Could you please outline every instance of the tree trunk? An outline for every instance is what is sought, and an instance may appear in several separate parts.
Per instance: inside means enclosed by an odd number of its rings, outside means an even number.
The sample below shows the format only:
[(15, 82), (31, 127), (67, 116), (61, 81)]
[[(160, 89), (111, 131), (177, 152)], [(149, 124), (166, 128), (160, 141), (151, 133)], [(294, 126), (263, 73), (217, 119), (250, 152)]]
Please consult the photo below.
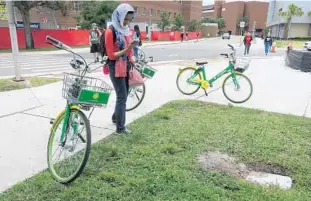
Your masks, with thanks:
[(30, 25), (30, 15), (29, 10), (24, 10), (21, 12), (24, 25), (24, 30), (26, 45), (26, 49), (34, 49), (34, 44), (33, 40), (32, 31)]
[(288, 40), (290, 36), (291, 24), (291, 20), (289, 20), (288, 24), (288, 28), (287, 32), (288, 30), (287, 35), (287, 40)]

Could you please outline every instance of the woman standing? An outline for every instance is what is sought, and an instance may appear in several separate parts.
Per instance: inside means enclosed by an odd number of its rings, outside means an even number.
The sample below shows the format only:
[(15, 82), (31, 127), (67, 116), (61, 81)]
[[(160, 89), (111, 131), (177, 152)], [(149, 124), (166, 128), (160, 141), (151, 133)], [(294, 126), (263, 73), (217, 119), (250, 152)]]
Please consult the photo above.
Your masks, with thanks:
[(245, 55), (247, 54), (248, 55), (250, 50), (251, 44), (251, 43), (253, 39), (250, 33), (251, 32), (247, 32), (246, 36), (245, 36), (243, 41), (245, 46), (244, 56)]
[(116, 132), (118, 133), (127, 134), (132, 133), (125, 127), (126, 117), (126, 105), (129, 87), (128, 78), (129, 71), (132, 64), (133, 66), (132, 55), (133, 55), (132, 50), (137, 45), (137, 42), (132, 42), (130, 34), (129, 24), (134, 17), (134, 10), (132, 6), (128, 4), (124, 3), (118, 6), (114, 11), (112, 15), (112, 25), (105, 32), (105, 39), (106, 49), (108, 57), (107, 65), (109, 66), (110, 76), (113, 85), (116, 92), (117, 99), (114, 113), (112, 116), (112, 122), (116, 124)]
[[(139, 44), (139, 46), (142, 46), (141, 38), (140, 29), (139, 31), (139, 27), (140, 26), (136, 25), (134, 27), (135, 34), (134, 32), (134, 41), (137, 41)], [(137, 60), (139, 60), (140, 59), (138, 53), (138, 48), (136, 45), (133, 49), (134, 51), (134, 55), (136, 59)]]
[(270, 50), (270, 49), (272, 45), (272, 39), (270, 35), (270, 33), (267, 33), (269, 34), (265, 37), (264, 41), (265, 49), (265, 54), (267, 55)]

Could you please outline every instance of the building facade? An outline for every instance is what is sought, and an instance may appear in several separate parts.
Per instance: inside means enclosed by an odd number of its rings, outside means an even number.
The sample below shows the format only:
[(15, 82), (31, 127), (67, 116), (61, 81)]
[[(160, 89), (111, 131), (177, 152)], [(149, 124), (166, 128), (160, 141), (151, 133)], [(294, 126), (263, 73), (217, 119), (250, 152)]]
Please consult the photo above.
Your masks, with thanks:
[(249, 1), (233, 0), (228, 1), (215, 1), (216, 4), (203, 7), (202, 12), (202, 18), (206, 17), (217, 18), (224, 17), (226, 24), (225, 30), (230, 31), (234, 34), (240, 34), (242, 29), (239, 26), (239, 21), (240, 17), (246, 16), (248, 19), (248, 23), (243, 29), (243, 30), (247, 31), (251, 31), (255, 30), (255, 32), (261, 32), (266, 26), (266, 18), (268, 10), (269, 4), (268, 2), (262, 1), (256, 0), (258, 1)]
[[(162, 12), (168, 12), (172, 21), (177, 14), (181, 14), (184, 18), (186, 28), (193, 19), (201, 20), (202, 1), (185, 1), (177, 0), (155, 1), (123, 1), (121, 0), (120, 3), (126, 2), (132, 5), (136, 12), (136, 16), (131, 24), (132, 28), (135, 24), (139, 25), (141, 30), (144, 31), (150, 32), (150, 30), (159, 30), (156, 24), (162, 20), (160, 16)], [(81, 2), (73, 1), (68, 3), (70, 8), (67, 16), (63, 16), (59, 11), (54, 11), (47, 9), (41, 9), (35, 8), (30, 11), (30, 21), (34, 24), (38, 24), (39, 29), (75, 29), (78, 25), (75, 17), (79, 15), (79, 13), (82, 9)], [(17, 21), (22, 23), (22, 19), (18, 9), (15, 8), (15, 16)], [(0, 27), (7, 27), (8, 23), (6, 19), (0, 19)]]
[[(294, 2), (284, 1), (280, 1), (272, 0), (269, 2), (269, 6), (267, 18), (267, 26), (270, 30), (271, 36), (279, 38), (287, 38), (287, 25), (286, 27), (287, 21), (285, 17), (283, 17), (279, 16), (279, 12), (282, 11), (287, 11), (289, 5), (293, 3)], [(301, 37), (310, 36), (311, 34), (311, 16), (308, 16), (308, 12), (310, 12), (311, 10), (311, 3), (308, 1), (295, 1), (294, 4), (302, 9), (304, 13), (304, 15), (300, 17), (293, 17), (292, 19), (292, 23), (290, 32), (288, 38), (294, 37)]]
[[(128, 1), (134, 8), (136, 12), (136, 16), (131, 25), (132, 27), (136, 24), (140, 26), (140, 29), (147, 32), (159, 30), (157, 23), (161, 21), (161, 13), (168, 12), (172, 22), (177, 14), (181, 14), (184, 18), (185, 26), (187, 28), (192, 20), (201, 20), (202, 1), (188, 1), (172, 0), (170, 1)], [(127, 1), (122, 1), (125, 2)]]

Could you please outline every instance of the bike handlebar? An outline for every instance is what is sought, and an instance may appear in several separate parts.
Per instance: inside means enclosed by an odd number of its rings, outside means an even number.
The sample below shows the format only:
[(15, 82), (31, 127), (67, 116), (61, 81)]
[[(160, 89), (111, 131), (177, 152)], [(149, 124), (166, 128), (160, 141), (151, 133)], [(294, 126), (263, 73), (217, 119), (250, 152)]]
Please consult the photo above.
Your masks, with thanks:
[(62, 48), (68, 51), (72, 52), (72, 49), (68, 46), (60, 41), (48, 35), (46, 38), (46, 40), (50, 41), (52, 45), (56, 46), (58, 48)]

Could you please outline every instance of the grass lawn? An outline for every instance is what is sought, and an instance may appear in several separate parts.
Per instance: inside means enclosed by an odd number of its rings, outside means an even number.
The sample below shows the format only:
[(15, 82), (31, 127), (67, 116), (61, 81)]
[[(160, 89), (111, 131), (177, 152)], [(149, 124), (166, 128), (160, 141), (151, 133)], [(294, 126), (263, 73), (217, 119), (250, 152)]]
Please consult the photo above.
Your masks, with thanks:
[[(89, 161), (83, 174), (74, 182), (67, 186), (59, 184), (53, 180), (49, 172), (43, 172), (17, 185), (0, 195), (0, 201), (58, 201), (62, 200), (79, 201), (126, 201), (141, 201), (154, 200), (161, 201), (175, 200), (195, 201), (199, 200), (228, 201), (306, 201), (311, 199), (311, 166), (310, 159), (311, 137), (311, 123), (310, 119), (241, 108), (209, 104), (197, 101), (178, 101), (169, 103), (157, 110), (134, 122), (129, 126), (134, 133), (128, 136), (113, 135), (93, 145)], [(216, 150), (227, 153), (257, 170), (264, 167), (274, 172), (280, 171), (294, 179), (294, 187), (290, 190), (280, 190), (276, 188), (266, 188), (252, 184), (229, 175), (212, 171), (203, 171), (197, 161), (198, 153)]]
[(0, 92), (26, 88), (29, 87), (36, 87), (52, 83), (57, 82), (61, 80), (60, 78), (56, 78), (40, 77), (31, 77), (27, 78), (23, 78), (26, 80), (21, 82), (16, 82), (11, 79), (0, 79)]
[[(287, 47), (289, 43), (289, 41), (285, 40), (284, 41), (280, 40), (276, 40), (276, 47), (279, 48), (287, 48)], [(303, 44), (304, 45), (306, 41), (292, 41), (293, 43), (293, 48), (299, 48), (299, 49), (303, 48)]]

